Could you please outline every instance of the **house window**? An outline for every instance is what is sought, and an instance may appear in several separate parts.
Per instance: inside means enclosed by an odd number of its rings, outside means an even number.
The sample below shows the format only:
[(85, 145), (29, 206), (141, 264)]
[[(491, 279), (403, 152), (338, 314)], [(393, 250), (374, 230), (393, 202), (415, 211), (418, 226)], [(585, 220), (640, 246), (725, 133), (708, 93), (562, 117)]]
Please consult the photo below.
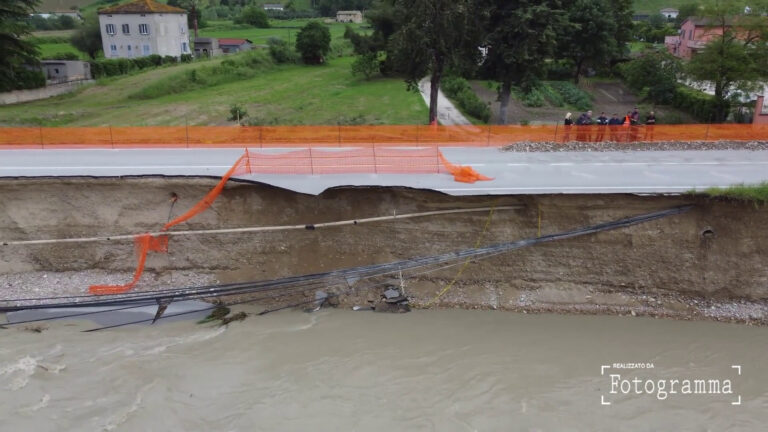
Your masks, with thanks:
[(181, 34), (185, 34), (186, 30), (185, 26), (184, 25), (180, 25), (180, 32)]
[(130, 34), (130, 28), (129, 24), (122, 24), (122, 30), (123, 34), (127, 34), (126, 35)]
[(116, 34), (115, 33), (115, 28), (114, 24), (106, 24), (105, 29), (107, 34), (112, 35)]
[(151, 48), (149, 44), (145, 44), (144, 46), (143, 44), (143, 54), (146, 56), (151, 54)]
[(139, 24), (139, 33), (143, 35), (148, 35), (149, 33), (149, 28), (148, 24)]
[(182, 42), (182, 48), (181, 46), (182, 53), (188, 53), (188, 46), (187, 42)]
[(117, 56), (117, 46), (115, 44), (111, 44), (110, 47), (111, 56)]

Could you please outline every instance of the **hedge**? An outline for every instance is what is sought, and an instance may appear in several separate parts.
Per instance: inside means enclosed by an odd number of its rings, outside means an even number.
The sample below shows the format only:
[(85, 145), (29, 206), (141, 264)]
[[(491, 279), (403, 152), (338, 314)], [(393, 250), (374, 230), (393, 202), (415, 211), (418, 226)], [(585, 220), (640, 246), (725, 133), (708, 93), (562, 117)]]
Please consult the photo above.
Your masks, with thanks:
[(148, 56), (129, 59), (122, 58), (116, 59), (101, 59), (90, 61), (91, 73), (94, 79), (128, 74), (132, 71), (156, 67), (165, 64), (174, 64), (180, 61), (187, 62), (192, 60), (191, 55), (182, 55), (181, 59), (171, 56), (162, 56), (154, 54)]
[(442, 80), (442, 89), (446, 95), (457, 102), (460, 108), (471, 116), (483, 121), (487, 123), (491, 117), (491, 112), (489, 108), (475, 93), (471, 88), (469, 84), (464, 78), (452, 77), (447, 77)]
[(689, 87), (680, 85), (675, 89), (672, 101), (673, 106), (692, 115), (698, 120), (704, 122), (709, 122), (714, 118), (717, 107), (717, 101), (715, 97), (696, 89)]

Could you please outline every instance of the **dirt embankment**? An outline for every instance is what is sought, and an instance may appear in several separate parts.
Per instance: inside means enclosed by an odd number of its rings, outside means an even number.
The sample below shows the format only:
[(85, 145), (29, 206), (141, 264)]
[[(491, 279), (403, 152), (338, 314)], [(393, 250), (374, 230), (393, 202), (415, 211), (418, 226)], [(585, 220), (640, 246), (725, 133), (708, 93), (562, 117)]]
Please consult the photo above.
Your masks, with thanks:
[[(391, 261), (472, 247), (475, 243), (490, 244), (548, 234), (684, 204), (695, 204), (689, 213), (619, 230), (539, 245), (471, 263), (436, 304), (440, 306), (587, 313), (623, 313), (760, 322), (768, 321), (768, 230), (768, 210), (753, 205), (688, 197), (644, 197), (631, 195), (467, 197), (452, 197), (435, 192), (395, 188), (352, 188), (332, 190), (315, 197), (262, 185), (230, 183), (211, 209), (175, 229), (207, 229), (267, 225), (294, 225), (436, 210), (490, 206), (511, 206), (515, 209), (495, 212), (484, 234), (487, 212), (436, 216), (323, 229), (241, 234), (172, 237), (169, 254), (150, 254), (141, 289), (156, 289), (186, 283), (188, 279), (168, 275), (195, 275), (200, 283), (257, 280)], [(130, 234), (156, 230), (168, 219), (171, 192), (181, 197), (171, 213), (178, 215), (200, 199), (216, 181), (209, 179), (71, 179), (5, 180), (0, 182), (0, 241)], [(98, 270), (97, 275), (114, 273), (128, 280), (136, 265), (130, 240), (76, 244), (0, 246), (0, 296), (48, 284), (39, 277), (58, 281), (49, 290), (85, 290), (88, 283), (116, 282), (100, 280), (81, 281), (77, 276)], [(458, 266), (406, 280), (406, 290), (415, 305), (425, 305), (458, 275)], [(363, 303), (370, 299), (366, 291), (342, 300), (345, 305)], [(74, 279), (83, 286), (71, 286)]]

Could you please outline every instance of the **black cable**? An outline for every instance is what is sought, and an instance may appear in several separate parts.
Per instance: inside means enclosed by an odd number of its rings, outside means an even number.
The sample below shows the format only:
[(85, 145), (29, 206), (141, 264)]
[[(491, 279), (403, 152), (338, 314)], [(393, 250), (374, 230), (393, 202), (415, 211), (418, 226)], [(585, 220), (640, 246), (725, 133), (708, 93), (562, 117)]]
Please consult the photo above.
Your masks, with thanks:
[(206, 298), (277, 290), (284, 288), (289, 291), (308, 290), (320, 285), (348, 283), (349, 278), (366, 279), (456, 260), (471, 258), (481, 259), (490, 256), (539, 243), (565, 239), (586, 234), (624, 227), (682, 213), (689, 210), (692, 206), (682, 206), (666, 210), (599, 224), (592, 226), (515, 242), (503, 243), (480, 248), (468, 249), (442, 254), (389, 263), (364, 266), (272, 280), (153, 291), (149, 292), (142, 292), (98, 298), (93, 301), (11, 306), (7, 307), (0, 307), (0, 311), (12, 311), (30, 309), (101, 306), (114, 306), (144, 300), (183, 299)]

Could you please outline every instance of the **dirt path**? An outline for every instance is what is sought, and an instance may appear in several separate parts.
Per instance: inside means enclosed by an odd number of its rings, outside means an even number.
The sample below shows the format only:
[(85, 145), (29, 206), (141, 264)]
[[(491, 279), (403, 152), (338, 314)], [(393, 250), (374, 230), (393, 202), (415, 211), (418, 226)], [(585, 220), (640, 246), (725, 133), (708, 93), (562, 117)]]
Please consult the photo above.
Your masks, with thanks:
[[(453, 104), (445, 95), (441, 89), (438, 94), (438, 112), (437, 116), (439, 124), (444, 125), (471, 125), (471, 123)], [(430, 102), (430, 77), (428, 76), (419, 81), (419, 90), (422, 97), (425, 101), (428, 107)]]

